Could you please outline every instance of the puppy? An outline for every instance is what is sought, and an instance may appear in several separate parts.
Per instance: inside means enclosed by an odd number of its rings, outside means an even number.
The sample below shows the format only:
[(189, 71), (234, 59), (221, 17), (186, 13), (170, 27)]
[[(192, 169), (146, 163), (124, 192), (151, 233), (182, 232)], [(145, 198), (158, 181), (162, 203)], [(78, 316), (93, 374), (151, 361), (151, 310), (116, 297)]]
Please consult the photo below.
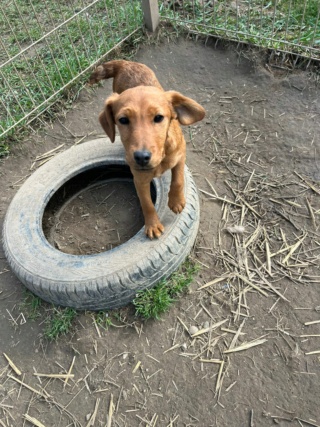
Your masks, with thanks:
[(151, 199), (150, 184), (154, 177), (158, 177), (170, 168), (172, 172), (171, 184), (168, 199), (168, 206), (176, 214), (181, 213), (185, 206), (184, 187), (184, 168), (186, 157), (186, 143), (180, 125), (190, 125), (203, 119), (205, 115), (205, 109), (194, 101), (175, 91), (164, 91), (152, 70), (143, 64), (122, 60), (115, 60), (103, 64), (97, 67), (90, 77), (89, 84), (94, 84), (103, 79), (113, 78), (113, 93), (105, 102), (105, 106), (99, 117), (100, 124), (113, 143), (115, 139), (115, 126), (119, 131), (121, 140), (125, 148), (126, 160), (133, 174), (134, 182), (141, 205), (145, 222), (145, 233), (151, 239), (160, 237), (164, 230)]

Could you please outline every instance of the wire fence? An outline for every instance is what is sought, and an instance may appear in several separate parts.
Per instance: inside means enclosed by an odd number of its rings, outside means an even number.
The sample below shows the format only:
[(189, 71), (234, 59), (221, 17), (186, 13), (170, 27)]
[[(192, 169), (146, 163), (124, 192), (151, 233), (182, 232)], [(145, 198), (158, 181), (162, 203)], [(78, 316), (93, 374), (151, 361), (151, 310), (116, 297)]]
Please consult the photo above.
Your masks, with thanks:
[(245, 42), (256, 45), (286, 52), (293, 53), (315, 59), (320, 59), (320, 0), (165, 0), (159, 2), (162, 19), (181, 25), (198, 34), (213, 35), (229, 40)]
[(137, 33), (143, 24), (140, 0), (1, 0), (0, 6), (0, 137), (9, 136), (17, 125), (28, 123), (44, 111), (57, 99), (58, 95), (73, 83), (103, 57), (129, 37)]
[[(54, 103), (60, 94), (93, 66), (128, 38), (135, 39), (141, 38), (138, 32), (144, 23), (142, 8), (149, 13), (158, 15), (157, 4), (162, 21), (168, 21), (174, 25), (182, 26), (192, 32), (239, 41), (305, 56), (311, 59), (320, 59), (320, 0), (315, 0), (1, 0), (0, 6), (0, 157), (3, 153), (1, 140), (13, 133), (15, 127), (29, 123)], [(154, 22), (158, 22), (157, 15)]]

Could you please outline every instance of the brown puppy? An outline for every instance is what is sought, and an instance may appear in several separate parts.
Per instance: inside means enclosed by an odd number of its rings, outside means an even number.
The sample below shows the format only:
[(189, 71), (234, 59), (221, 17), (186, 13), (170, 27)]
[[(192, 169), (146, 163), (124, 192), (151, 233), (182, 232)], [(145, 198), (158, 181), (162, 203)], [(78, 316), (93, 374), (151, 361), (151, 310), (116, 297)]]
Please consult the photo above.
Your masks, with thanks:
[(99, 122), (113, 143), (115, 139), (115, 126), (117, 126), (126, 152), (126, 160), (129, 165), (134, 178), (135, 185), (140, 201), (145, 221), (145, 233), (150, 238), (159, 237), (164, 230), (152, 202), (150, 192), (150, 184), (153, 178), (159, 176), (168, 169), (172, 170), (172, 175), (168, 205), (173, 212), (180, 213), (185, 206), (184, 187), (184, 168), (186, 156), (186, 144), (179, 123), (183, 125), (190, 125), (204, 118), (205, 110), (199, 104), (175, 91), (164, 91), (152, 70), (142, 64), (121, 60), (116, 60), (102, 64), (94, 71), (89, 80), (90, 85), (104, 79), (113, 78), (113, 94), (106, 100), (104, 109), (99, 116)]

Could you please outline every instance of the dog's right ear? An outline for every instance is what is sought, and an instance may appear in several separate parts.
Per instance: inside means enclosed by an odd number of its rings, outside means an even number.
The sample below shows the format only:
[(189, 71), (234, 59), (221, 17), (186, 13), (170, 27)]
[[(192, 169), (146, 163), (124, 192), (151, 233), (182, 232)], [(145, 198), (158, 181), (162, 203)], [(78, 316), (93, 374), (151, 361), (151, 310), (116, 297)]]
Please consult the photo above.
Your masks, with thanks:
[(115, 93), (109, 97), (106, 101), (104, 110), (99, 114), (99, 121), (102, 127), (112, 142), (114, 142), (115, 138), (115, 123), (113, 111), (113, 105), (119, 96), (119, 95)]

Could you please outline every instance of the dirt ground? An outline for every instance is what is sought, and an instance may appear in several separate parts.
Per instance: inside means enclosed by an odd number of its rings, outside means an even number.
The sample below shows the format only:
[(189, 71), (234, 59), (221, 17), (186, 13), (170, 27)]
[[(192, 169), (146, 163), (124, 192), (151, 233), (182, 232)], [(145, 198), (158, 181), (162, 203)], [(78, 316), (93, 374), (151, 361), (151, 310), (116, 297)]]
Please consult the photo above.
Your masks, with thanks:
[[(44, 317), (31, 321), (23, 304), (25, 297), (24, 288), (12, 273), (1, 249), (0, 256), (0, 426), (41, 425), (25, 419), (26, 413), (46, 426), (122, 426), (143, 426), (264, 427), (278, 425), (283, 427), (320, 426), (320, 289), (319, 257), (320, 253), (320, 156), (320, 96), (313, 79), (305, 72), (288, 73), (282, 69), (261, 63), (255, 64), (232, 47), (181, 39), (176, 42), (141, 47), (134, 59), (151, 67), (165, 88), (177, 90), (196, 100), (206, 108), (207, 114), (203, 121), (185, 130), (188, 149), (187, 162), (193, 173), (201, 197), (201, 224), (193, 256), (202, 266), (188, 292), (158, 321), (142, 321), (134, 317), (131, 307), (123, 309), (107, 330), (95, 325), (91, 313), (82, 313), (77, 318), (72, 332), (53, 343), (43, 338)], [(63, 118), (33, 134), (6, 159), (1, 160), (0, 220), (2, 224), (7, 207), (38, 156), (64, 144), (55, 153), (82, 141), (93, 139), (102, 134), (97, 117), (105, 99), (111, 92), (111, 82), (105, 82), (103, 87), (82, 90), (78, 100)], [(46, 374), (65, 374), (69, 372), (75, 376), (67, 380), (36, 376), (34, 372)], [(6, 354), (21, 371), (20, 377), (12, 370), (2, 353)], [(87, 208), (78, 197), (74, 211), (85, 214)], [(200, 332), (192, 338), (186, 329), (196, 325)], [(99, 195), (102, 201), (110, 189)], [(72, 221), (65, 213), (64, 222)], [(85, 228), (82, 238), (87, 239)]]
[[(71, 195), (66, 191), (64, 196), (59, 201), (51, 199), (51, 203), (45, 210), (43, 221), (43, 227), (47, 240), (55, 247), (65, 253), (80, 255), (86, 255), (104, 252), (120, 245), (135, 235), (144, 225), (142, 211), (132, 178), (116, 178), (94, 181), (97, 179), (92, 177), (84, 184), (82, 177), (83, 188)], [(64, 192), (65, 188), (61, 188), (60, 193)]]

